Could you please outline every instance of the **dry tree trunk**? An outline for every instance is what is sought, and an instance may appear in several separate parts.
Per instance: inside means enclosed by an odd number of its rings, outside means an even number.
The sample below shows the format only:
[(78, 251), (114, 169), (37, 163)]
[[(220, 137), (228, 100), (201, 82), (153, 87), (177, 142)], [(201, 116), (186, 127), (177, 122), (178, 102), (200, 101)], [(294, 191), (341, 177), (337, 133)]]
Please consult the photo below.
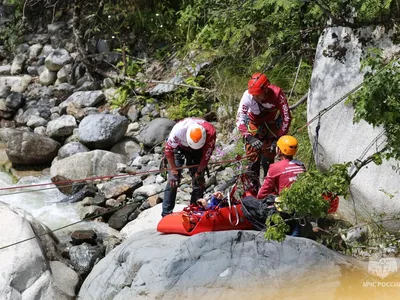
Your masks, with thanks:
[(83, 35), (81, 31), (81, 19), (82, 5), (84, 4), (85, 0), (76, 0), (74, 1), (73, 24), (73, 32), (75, 39), (77, 49), (82, 62), (85, 65), (87, 74), (90, 80), (93, 80), (93, 65), (88, 57), (83, 40)]

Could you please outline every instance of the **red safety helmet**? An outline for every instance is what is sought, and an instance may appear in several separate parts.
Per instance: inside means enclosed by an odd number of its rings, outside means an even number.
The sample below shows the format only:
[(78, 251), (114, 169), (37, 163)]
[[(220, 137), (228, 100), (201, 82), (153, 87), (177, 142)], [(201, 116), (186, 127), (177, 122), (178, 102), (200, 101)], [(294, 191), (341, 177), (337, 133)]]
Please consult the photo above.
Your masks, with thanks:
[(265, 74), (261, 73), (254, 73), (248, 83), (248, 93), (252, 95), (261, 95), (264, 91), (270, 84), (270, 83), (268, 79)]

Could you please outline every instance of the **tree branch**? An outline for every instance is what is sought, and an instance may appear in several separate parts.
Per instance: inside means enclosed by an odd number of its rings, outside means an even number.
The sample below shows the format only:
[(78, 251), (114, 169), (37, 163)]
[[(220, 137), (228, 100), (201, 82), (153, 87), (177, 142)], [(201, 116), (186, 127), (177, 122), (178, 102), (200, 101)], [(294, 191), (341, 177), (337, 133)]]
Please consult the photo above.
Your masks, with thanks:
[(308, 93), (307, 93), (302, 97), (300, 98), (298, 102), (297, 102), (288, 108), (291, 110), (294, 110), (295, 109), (301, 104), (305, 102), (308, 98)]
[(74, 3), (73, 20), (72, 18), (73, 24), (73, 33), (75, 37), (76, 45), (77, 49), (82, 61), (86, 67), (86, 71), (88, 75), (90, 80), (93, 80), (92, 72), (93, 66), (92, 68), (92, 64), (88, 58), (83, 41), (82, 34), (80, 30), (80, 17), (82, 9), (82, 1), (84, 0), (75, 0)]
[(362, 161), (358, 164), (355, 163), (354, 165), (356, 169), (350, 176), (350, 181), (354, 178), (363, 167), (370, 163), (374, 161), (375, 156), (380, 154), (387, 150), (387, 149), (386, 145), (383, 149), (369, 156), (364, 160)]
[(316, 0), (315, 2), (317, 6), (319, 6), (322, 11), (330, 18), (335, 25), (339, 25), (343, 26), (352, 27), (354, 26), (354, 24), (345, 20), (341, 18), (338, 18), (331, 13), (329, 7), (327, 8), (322, 5), (319, 1), (320, 0)]
[[(190, 88), (210, 93), (215, 91), (216, 90), (212, 90), (202, 87), (192, 86), (187, 84), (173, 83), (165, 81), (153, 80), (144, 80), (141, 82), (148, 83), (161, 84), (172, 85), (177, 86)], [(126, 76), (120, 76), (116, 75), (116, 74), (101, 70), (102, 69), (95, 68), (94, 71), (102, 76), (111, 78), (115, 80), (136, 81), (138, 81), (136, 79)]]

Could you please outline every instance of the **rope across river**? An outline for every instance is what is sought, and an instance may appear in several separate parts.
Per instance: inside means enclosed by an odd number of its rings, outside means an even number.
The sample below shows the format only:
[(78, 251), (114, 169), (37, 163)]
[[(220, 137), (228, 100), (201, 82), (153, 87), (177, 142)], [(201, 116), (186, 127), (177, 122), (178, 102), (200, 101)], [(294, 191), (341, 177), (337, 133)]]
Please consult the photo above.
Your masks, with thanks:
[[(93, 181), (102, 181), (120, 178), (124, 178), (133, 176), (137, 176), (148, 175), (156, 173), (161, 173), (171, 170), (167, 168), (162, 168), (162, 169), (143, 171), (129, 171), (125, 174), (106, 175), (102, 176), (96, 176), (85, 178), (79, 179), (75, 179), (42, 183), (25, 185), (9, 187), (4, 187), (0, 188), (0, 192), (27, 188), (43, 187), (51, 185), (51, 187), (44, 188), (43, 190), (52, 189), (59, 187), (63, 187), (70, 186), (75, 183), (81, 183)], [(228, 159), (219, 161), (209, 162), (208, 165), (220, 165), (240, 162), (249, 158), (249, 156), (239, 156), (239, 155), (233, 159)], [(0, 194), (0, 197), (3, 196), (21, 193), (40, 191), (42, 189), (35, 189), (33, 190), (29, 190), (6, 193)], [(180, 167), (176, 167), (177, 170), (189, 168), (199, 167), (201, 165), (198, 164), (194, 165), (187, 165)]]
[[(143, 172), (136, 172), (129, 174), (121, 174), (105, 176), (98, 176), (87, 178), (74, 180), (70, 180), (37, 184), (32, 185), (28, 185), (13, 187), (0, 188), (0, 191), (5, 190), (20, 189), (30, 187), (40, 187), (50, 185), (54, 185), (56, 186), (33, 190), (21, 191), (19, 192), (33, 192), (37, 191), (50, 189), (57, 188), (57, 185), (67, 186), (77, 182), (84, 182), (98, 180), (107, 180), (115, 178), (121, 178), (131, 176), (137, 176), (141, 175), (155, 173), (159, 173), (170, 169), (165, 168), (160, 170), (154, 170)], [(110, 209), (105, 212), (97, 214), (69, 224), (60, 227), (46, 232), (41, 234), (37, 235), (12, 243), (4, 246), (0, 246), (0, 251), (8, 248), (40, 237), (72, 226), (87, 221), (94, 219), (101, 216), (115, 212), (127, 206), (132, 205), (137, 203), (133, 202), (126, 202), (126, 203), (118, 207)], [(212, 162), (208, 163), (214, 165), (218, 165), (235, 163), (239, 163), (244, 160), (245, 160), (250, 156), (237, 156), (233, 159), (230, 159)], [(200, 165), (192, 165), (188, 166), (183, 166), (176, 169), (181, 169), (194, 167), (198, 167)], [(164, 192), (165, 190), (160, 191), (148, 196), (148, 198)], [(13, 194), (14, 193), (9, 193), (0, 195), (1, 196)], [(184, 182), (179, 185), (185, 184), (187, 182)]]

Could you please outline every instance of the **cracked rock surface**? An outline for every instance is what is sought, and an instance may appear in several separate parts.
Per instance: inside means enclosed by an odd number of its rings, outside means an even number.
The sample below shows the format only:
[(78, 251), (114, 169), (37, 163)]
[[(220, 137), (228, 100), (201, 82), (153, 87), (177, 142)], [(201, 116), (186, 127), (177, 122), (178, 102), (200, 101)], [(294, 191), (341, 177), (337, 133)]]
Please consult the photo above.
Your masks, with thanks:
[(152, 229), (135, 233), (97, 264), (84, 282), (79, 294), (82, 299), (119, 299), (228, 299), (231, 294), (236, 300), (251, 294), (252, 298), (279, 296), (284, 285), (287, 291), (295, 288), (290, 284), (295, 281), (305, 284), (296, 285), (296, 291), (303, 289), (308, 293), (333, 292), (339, 287), (342, 268), (352, 268), (352, 263), (346, 258), (311, 240), (288, 237), (283, 243), (267, 242), (259, 231), (232, 231), (203, 233), (191, 237), (161, 234)]

